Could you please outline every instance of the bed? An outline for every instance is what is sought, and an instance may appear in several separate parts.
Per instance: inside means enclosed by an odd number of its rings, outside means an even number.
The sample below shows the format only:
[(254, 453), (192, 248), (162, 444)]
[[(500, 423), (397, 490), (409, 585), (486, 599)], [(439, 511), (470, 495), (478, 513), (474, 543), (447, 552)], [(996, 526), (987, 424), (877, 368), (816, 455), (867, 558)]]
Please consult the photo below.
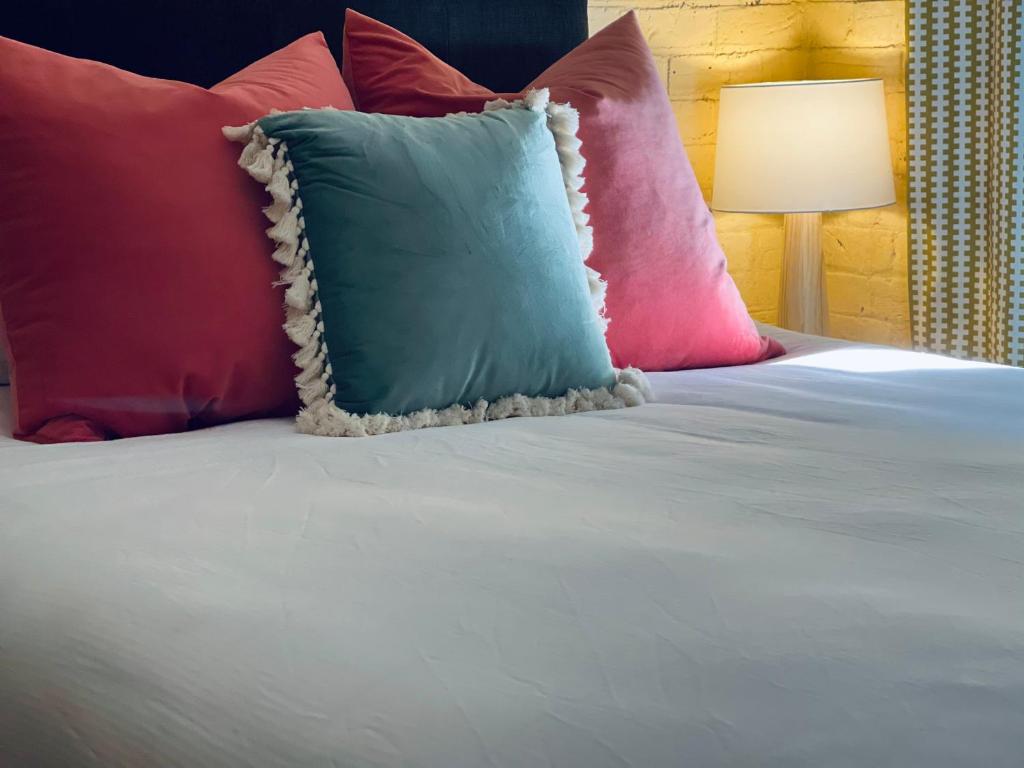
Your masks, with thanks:
[[(337, 440), (300, 435), (289, 419), (252, 421), (182, 434), (81, 445), (37, 446), (11, 438), (9, 388), (0, 387), (0, 766), (41, 768), (91, 766), (379, 766), (383, 768), (763, 766), (1021, 766), (1024, 759), (1024, 371), (763, 328), (786, 346), (789, 354), (759, 365), (649, 375), (657, 402), (637, 408)], [(243, 6), (284, 7), (270, 2), (111, 4), (37, 0), (0, 20), (0, 33), (152, 74), (209, 82), (309, 28), (323, 27), (336, 46), (341, 3), (322, 0), (288, 4), (306, 15), (266, 29)], [(381, 2), (354, 5), (402, 26), (490, 86), (517, 87), (585, 36), (586, 2)]]
[(256, 421), (178, 435), (92, 445), (39, 447), (0, 436), (0, 740), (7, 765), (376, 766), (1019, 766), (1024, 752), (1024, 503), (1024, 371), (769, 330), (791, 351), (766, 365), (651, 375), (658, 402), (641, 408), (341, 441), (298, 435), (289, 420)]

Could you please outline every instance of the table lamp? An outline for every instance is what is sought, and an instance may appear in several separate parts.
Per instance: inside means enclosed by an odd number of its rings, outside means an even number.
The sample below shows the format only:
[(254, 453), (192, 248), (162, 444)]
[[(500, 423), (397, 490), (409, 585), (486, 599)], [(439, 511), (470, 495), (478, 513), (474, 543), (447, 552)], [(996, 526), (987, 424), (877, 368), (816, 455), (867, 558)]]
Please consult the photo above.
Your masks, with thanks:
[(779, 325), (802, 332), (823, 335), (828, 331), (828, 305), (821, 244), (821, 213), (878, 207), (895, 203), (895, 196), (882, 81), (878, 78), (764, 83), (728, 86), (721, 90), (714, 185), (712, 207), (717, 211), (785, 214)]

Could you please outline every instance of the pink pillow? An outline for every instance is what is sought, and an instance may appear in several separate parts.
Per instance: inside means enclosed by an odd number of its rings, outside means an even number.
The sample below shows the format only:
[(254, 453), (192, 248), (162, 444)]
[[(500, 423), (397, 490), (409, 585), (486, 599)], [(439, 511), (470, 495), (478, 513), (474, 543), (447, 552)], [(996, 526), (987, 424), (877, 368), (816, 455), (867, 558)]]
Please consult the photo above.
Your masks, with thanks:
[(236, 168), (237, 152), (220, 129), (258, 119), (272, 109), (353, 105), (322, 34), (307, 36), (248, 67), (209, 90), (184, 83), (142, 77), (99, 63), (71, 58), (0, 37), (0, 329), (10, 356), (16, 436), (39, 442), (91, 440), (172, 432), (250, 417), (293, 414), (297, 410), (291, 344), (279, 326), (283, 291), (272, 287), (277, 275), (268, 254), (262, 196)]
[[(754, 363), (784, 352), (778, 342), (759, 335), (729, 274), (711, 217), (679, 138), (670, 103), (634, 14), (630, 12), (573, 50), (523, 89), (549, 87), (552, 101), (571, 103), (580, 113), (587, 194), (595, 241), (590, 263), (607, 279), (608, 342), (616, 366), (632, 365), (650, 371)], [(459, 111), (477, 111), (496, 94), (472, 82), (401, 32), (349, 9), (346, 14), (343, 73), (359, 110), (418, 116), (437, 116)]]

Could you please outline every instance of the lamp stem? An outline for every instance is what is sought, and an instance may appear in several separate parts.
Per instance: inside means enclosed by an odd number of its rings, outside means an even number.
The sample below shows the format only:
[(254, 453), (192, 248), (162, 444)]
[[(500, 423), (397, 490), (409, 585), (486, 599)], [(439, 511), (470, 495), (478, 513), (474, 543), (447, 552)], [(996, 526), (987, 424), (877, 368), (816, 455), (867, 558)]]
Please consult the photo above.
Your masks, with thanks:
[(808, 213), (787, 213), (784, 218), (784, 247), (779, 306), (779, 325), (792, 330), (817, 335), (828, 335), (828, 303), (821, 242), (821, 230), (822, 214), (818, 212)]

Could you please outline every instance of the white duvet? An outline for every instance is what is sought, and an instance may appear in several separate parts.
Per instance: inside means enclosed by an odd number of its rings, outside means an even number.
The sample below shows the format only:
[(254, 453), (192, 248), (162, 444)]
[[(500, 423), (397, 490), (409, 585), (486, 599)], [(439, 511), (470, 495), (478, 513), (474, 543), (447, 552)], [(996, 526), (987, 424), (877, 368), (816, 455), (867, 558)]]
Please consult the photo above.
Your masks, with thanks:
[(659, 403), (621, 411), (510, 421), (350, 440), (299, 436), (287, 420), (252, 422), (187, 434), (90, 445), (32, 446), (0, 436), (0, 766), (316, 766), (581, 768), (691, 766), (1024, 766), (1024, 371), (778, 333), (792, 354), (773, 363), (733, 369), (652, 375)]

